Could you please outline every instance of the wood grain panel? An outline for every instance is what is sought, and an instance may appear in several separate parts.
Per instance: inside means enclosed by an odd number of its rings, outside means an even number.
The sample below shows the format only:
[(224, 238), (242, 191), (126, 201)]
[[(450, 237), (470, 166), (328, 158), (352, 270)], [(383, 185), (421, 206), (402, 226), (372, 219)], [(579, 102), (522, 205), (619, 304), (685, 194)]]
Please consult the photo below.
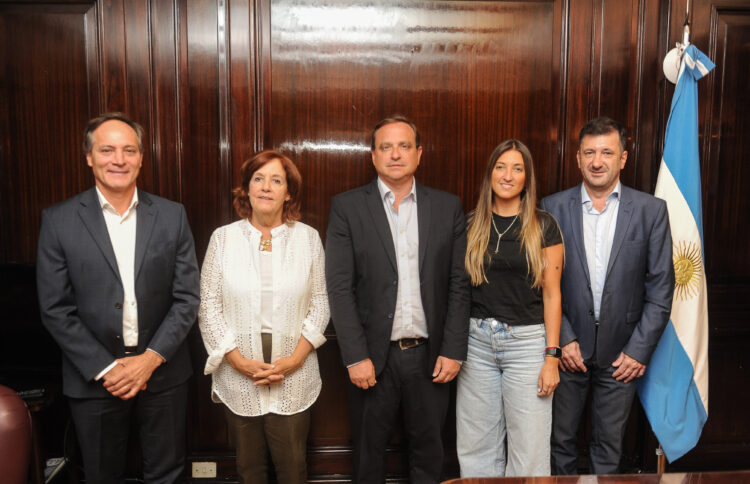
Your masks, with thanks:
[(577, 133), (589, 119), (598, 116), (608, 116), (624, 124), (628, 130), (628, 162), (622, 174), (623, 183), (646, 192), (653, 192), (660, 153), (656, 155), (659, 137), (653, 126), (659, 126), (659, 82), (663, 82), (658, 55), (660, 43), (659, 2), (644, 0), (571, 0), (571, 12), (569, 17), (570, 43), (567, 95), (566, 143), (568, 147), (564, 154), (564, 170), (558, 190), (580, 183), (581, 178), (575, 157), (578, 146)]
[(0, 5), (0, 136), (2, 149), (0, 154), (0, 258), (4, 262), (35, 262), (41, 210), (90, 186), (93, 181), (80, 148), (82, 128), (96, 106), (90, 105), (97, 97), (99, 86), (89, 82), (96, 79), (97, 66), (90, 64), (89, 52), (97, 47), (88, 43), (96, 34), (96, 23), (92, 22), (95, 7), (91, 4), (51, 6), (25, 5)]
[(379, 119), (398, 111), (412, 118), (420, 129), (424, 146), (422, 162), (417, 175), (420, 182), (461, 195), (467, 210), (475, 204), (479, 173), (492, 149), (505, 138), (516, 137), (526, 141), (536, 159), (542, 186), (552, 186), (557, 178), (558, 85), (560, 46), (559, 37), (561, 8), (555, 2), (429, 2), (357, 4), (341, 1), (318, 3), (279, 1), (271, 4), (271, 100), (265, 107), (273, 112), (268, 142), (296, 159), (307, 182), (303, 196), (303, 220), (324, 231), (331, 196), (370, 181), (374, 176), (369, 153), (370, 129)]
[[(222, 115), (226, 115), (226, 105), (220, 106), (219, 88), (227, 79), (219, 79), (219, 47), (227, 40), (219, 35), (219, 10), (217, 2), (212, 0), (189, 0), (178, 3), (180, 24), (179, 35), (184, 63), (180, 62), (181, 68), (179, 100), (181, 116), (180, 135), (182, 156), (181, 175), (181, 191), (194, 235), (199, 262), (203, 259), (210, 235), (215, 228), (226, 223), (231, 215), (230, 208), (231, 198), (227, 158), (227, 147), (219, 148), (226, 131), (220, 126)], [(191, 453), (225, 452), (229, 449), (228, 433), (221, 408), (210, 401), (210, 377), (203, 375), (206, 353), (196, 325), (188, 336), (195, 375), (191, 384), (188, 435), (188, 447)]]
[(150, 21), (151, 67), (151, 128), (150, 137), (151, 155), (150, 159), (154, 182), (151, 189), (165, 198), (178, 201), (182, 200), (181, 186), (182, 174), (181, 166), (182, 152), (179, 135), (182, 122), (176, 100), (179, 99), (178, 80), (181, 75), (178, 64), (177, 28), (178, 24), (177, 11), (173, 2), (152, 2), (148, 13)]

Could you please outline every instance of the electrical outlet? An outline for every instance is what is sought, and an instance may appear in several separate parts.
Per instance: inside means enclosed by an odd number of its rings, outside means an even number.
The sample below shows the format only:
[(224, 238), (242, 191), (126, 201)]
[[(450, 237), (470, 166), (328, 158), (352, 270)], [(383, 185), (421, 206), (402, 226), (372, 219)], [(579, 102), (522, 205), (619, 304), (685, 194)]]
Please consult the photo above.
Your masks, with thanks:
[(217, 478), (217, 466), (216, 462), (192, 462), (192, 478)]

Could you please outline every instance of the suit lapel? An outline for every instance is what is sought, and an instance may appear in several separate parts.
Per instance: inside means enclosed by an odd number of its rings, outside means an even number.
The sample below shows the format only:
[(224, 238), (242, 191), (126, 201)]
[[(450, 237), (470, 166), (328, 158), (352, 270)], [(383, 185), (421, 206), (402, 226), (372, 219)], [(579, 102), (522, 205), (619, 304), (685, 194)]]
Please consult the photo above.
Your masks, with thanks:
[(568, 214), (571, 220), (571, 224), (574, 236), (572, 241), (565, 240), (565, 243), (573, 245), (573, 250), (577, 251), (578, 259), (582, 266), (583, 272), (586, 276), (589, 286), (591, 281), (586, 255), (582, 219), (582, 201), (580, 188), (580, 184), (578, 189), (573, 191), (573, 195), (569, 201)]
[(621, 192), (614, 237), (607, 268), (607, 278), (611, 270), (614, 262), (624, 241), (629, 229), (629, 225), (632, 217), (632, 201), (627, 191), (627, 187), (621, 185)]
[(134, 270), (134, 281), (137, 281), (139, 272), (145, 258), (146, 249), (150, 239), (156, 219), (157, 210), (153, 206), (153, 202), (147, 192), (139, 191), (139, 200), (136, 208), (137, 212), (135, 253)]
[[(416, 187), (417, 202), (419, 253), (419, 270), (421, 274), (424, 258), (426, 252), (427, 244), (429, 239), (431, 210), (431, 202), (427, 193), (418, 183)], [(415, 179), (414, 183), (417, 183)]]
[(385, 249), (394, 270), (397, 270), (396, 258), (395, 253), (395, 248), (390, 227), (377, 184), (377, 179), (368, 186), (368, 192), (366, 195), (366, 202), (373, 224), (380, 239)]
[(99, 200), (96, 193), (96, 189), (92, 188), (85, 195), (81, 200), (81, 206), (78, 211), (79, 216), (87, 230), (99, 248), (108, 264), (118, 279), (121, 280), (113, 248), (106, 225)]

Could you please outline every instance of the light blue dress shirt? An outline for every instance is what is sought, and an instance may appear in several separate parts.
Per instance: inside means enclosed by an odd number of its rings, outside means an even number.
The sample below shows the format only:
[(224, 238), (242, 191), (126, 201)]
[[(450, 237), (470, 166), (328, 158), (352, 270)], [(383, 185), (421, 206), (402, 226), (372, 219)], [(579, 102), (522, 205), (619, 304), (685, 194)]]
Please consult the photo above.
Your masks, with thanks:
[(393, 206), (396, 196), (378, 176), (378, 186), (390, 227), (396, 255), (398, 275), (397, 299), (391, 336), (392, 342), (403, 338), (428, 337), (426, 321), (421, 298), (418, 254), (419, 250), (419, 241), (416, 184), (413, 180), (410, 193), (401, 200), (397, 211)]
[(619, 196), (621, 189), (621, 184), (619, 181), (607, 198), (605, 205), (601, 212), (597, 211), (584, 185), (581, 185), (583, 224), (583, 231), (585, 250), (591, 285), (591, 289), (594, 301), (594, 310), (597, 321), (600, 313), (603, 290), (605, 283), (608, 264), (615, 233), (617, 216), (619, 209)]

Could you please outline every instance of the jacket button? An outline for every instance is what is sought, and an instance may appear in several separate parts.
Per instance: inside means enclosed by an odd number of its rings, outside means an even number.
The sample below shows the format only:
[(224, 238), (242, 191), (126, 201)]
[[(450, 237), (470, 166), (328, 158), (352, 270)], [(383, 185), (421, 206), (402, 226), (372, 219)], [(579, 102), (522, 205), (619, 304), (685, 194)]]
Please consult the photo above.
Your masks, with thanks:
[(389, 313), (388, 316), (389, 319), (393, 319), (393, 313)]
[(589, 313), (590, 316), (593, 316), (594, 315), (594, 311), (592, 310), (590, 310)]
[(397, 280), (394, 280), (393, 283), (394, 286), (397, 286)]
[(121, 303), (117, 302), (119, 303), (115, 303), (114, 307), (116, 308), (114, 309), (122, 309), (122, 307)]

